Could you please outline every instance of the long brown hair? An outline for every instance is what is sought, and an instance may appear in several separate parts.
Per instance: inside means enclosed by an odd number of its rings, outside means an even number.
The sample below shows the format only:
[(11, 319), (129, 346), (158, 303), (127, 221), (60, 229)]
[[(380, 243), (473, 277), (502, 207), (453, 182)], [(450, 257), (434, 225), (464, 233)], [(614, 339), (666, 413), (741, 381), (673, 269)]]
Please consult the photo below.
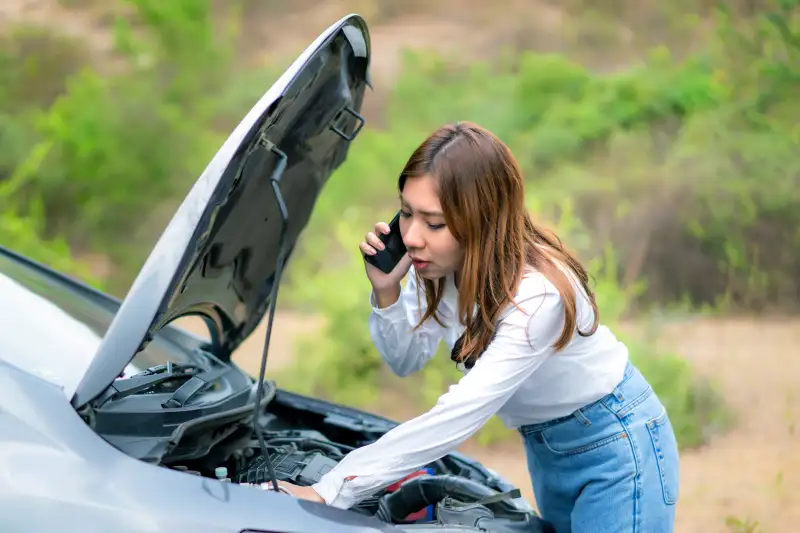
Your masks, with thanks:
[[(458, 290), (458, 318), (467, 327), (454, 349), (453, 358), (471, 365), (489, 345), (494, 335), (500, 313), (513, 301), (527, 265), (542, 273), (559, 291), (564, 307), (564, 328), (554, 344), (555, 351), (560, 351), (568, 344), (577, 328), (576, 292), (567, 272), (574, 274), (590, 302), (594, 313), (594, 324), (589, 332), (577, 331), (582, 336), (589, 336), (597, 330), (599, 314), (587, 271), (563, 245), (555, 234), (534, 224), (524, 204), (524, 181), (518, 163), (507, 146), (491, 132), (473, 123), (460, 122), (443, 126), (431, 134), (412, 154), (400, 175), (398, 186), (401, 193), (408, 178), (430, 175), (435, 179), (447, 227), (464, 249), (464, 261), (461, 269)], [(437, 310), (444, 292), (444, 278), (434, 281), (417, 279), (424, 284), (427, 303), (427, 308), (419, 324), (430, 318), (440, 321)]]

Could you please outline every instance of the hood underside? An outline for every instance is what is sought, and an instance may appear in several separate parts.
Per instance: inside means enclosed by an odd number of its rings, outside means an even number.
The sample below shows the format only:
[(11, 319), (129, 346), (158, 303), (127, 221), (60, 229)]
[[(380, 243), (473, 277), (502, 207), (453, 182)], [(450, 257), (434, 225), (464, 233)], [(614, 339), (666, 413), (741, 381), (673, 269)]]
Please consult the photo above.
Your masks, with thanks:
[(368, 80), (369, 36), (364, 20), (353, 14), (332, 25), (307, 48), (242, 120), (208, 165), (170, 222), (132, 285), (73, 398), (73, 405), (80, 407), (103, 391), (162, 326), (186, 314), (203, 316), (213, 336), (209, 350), (224, 360), (254, 330), (267, 309), (282, 239), (285, 252), (290, 253), (310, 217), (319, 192), (335, 169), (345, 160), (350, 142), (364, 124), (359, 114)]

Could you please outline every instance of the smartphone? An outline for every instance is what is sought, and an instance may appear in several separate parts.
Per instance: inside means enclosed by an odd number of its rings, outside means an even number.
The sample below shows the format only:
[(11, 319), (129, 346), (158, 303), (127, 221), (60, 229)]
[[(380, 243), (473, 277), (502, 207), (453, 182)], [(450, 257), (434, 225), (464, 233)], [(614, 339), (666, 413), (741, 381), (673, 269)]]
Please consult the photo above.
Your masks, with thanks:
[(377, 250), (376, 255), (364, 255), (365, 260), (385, 273), (390, 273), (396, 266), (406, 253), (407, 251), (402, 239), (399, 225), (400, 215), (399, 211), (389, 224), (390, 234), (382, 234), (378, 237), (385, 246), (385, 250)]

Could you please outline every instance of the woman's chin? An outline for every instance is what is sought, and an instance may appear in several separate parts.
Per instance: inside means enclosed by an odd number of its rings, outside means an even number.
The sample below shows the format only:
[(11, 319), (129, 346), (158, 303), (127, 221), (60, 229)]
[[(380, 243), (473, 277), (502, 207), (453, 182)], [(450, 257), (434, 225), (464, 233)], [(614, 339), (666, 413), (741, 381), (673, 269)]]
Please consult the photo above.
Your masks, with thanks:
[(437, 266), (430, 264), (425, 267), (426, 268), (416, 269), (417, 274), (420, 278), (433, 281), (446, 277), (447, 273), (443, 271), (443, 269), (435, 267)]
[(415, 265), (415, 270), (418, 276), (422, 278), (431, 280), (433, 279), (437, 279), (434, 265), (428, 264), (422, 267)]

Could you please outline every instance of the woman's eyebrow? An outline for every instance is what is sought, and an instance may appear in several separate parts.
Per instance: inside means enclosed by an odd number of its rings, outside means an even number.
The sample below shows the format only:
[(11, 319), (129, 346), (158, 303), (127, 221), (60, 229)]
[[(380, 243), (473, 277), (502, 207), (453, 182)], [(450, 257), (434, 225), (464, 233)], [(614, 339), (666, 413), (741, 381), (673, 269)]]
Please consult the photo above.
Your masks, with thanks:
[(434, 211), (418, 209), (414, 209), (404, 200), (401, 195), (400, 200), (402, 206), (407, 208), (412, 211), (426, 216), (435, 217), (443, 217), (444, 215), (442, 211)]

